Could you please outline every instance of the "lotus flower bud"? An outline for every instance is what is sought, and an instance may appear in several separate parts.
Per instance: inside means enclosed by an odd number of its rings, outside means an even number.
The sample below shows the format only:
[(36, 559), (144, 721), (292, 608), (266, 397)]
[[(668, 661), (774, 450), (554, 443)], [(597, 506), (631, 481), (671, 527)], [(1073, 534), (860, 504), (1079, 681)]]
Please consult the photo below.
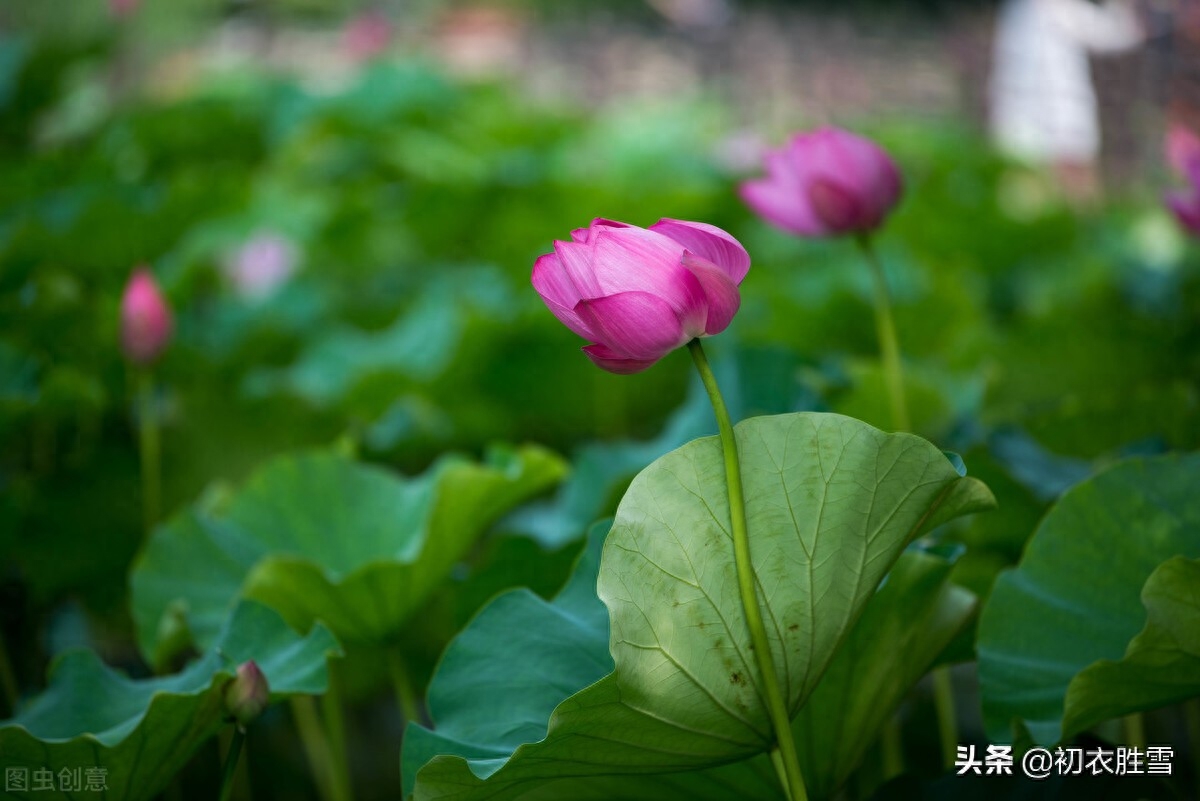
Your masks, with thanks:
[(169, 308), (148, 268), (142, 267), (136, 270), (127, 285), (121, 302), (121, 337), (124, 354), (131, 361), (140, 365), (148, 365), (158, 358), (170, 340), (172, 329), (172, 316)]
[(902, 195), (902, 178), (895, 164), (883, 149), (870, 140), (841, 129), (826, 127), (813, 132), (795, 135), (785, 147), (767, 152), (765, 159), (767, 176), (741, 184), (740, 195), (750, 208), (769, 223), (796, 235), (808, 237), (866, 233), (878, 227)]
[(225, 707), (229, 715), (242, 725), (246, 725), (259, 717), (269, 704), (270, 693), (267, 680), (254, 661), (250, 660), (241, 664), (237, 669), (236, 675), (226, 686), (224, 694)]
[(748, 253), (729, 233), (703, 223), (664, 219), (647, 229), (599, 218), (588, 227), (571, 232), (571, 241), (555, 241), (554, 252), (538, 257), (532, 272), (532, 284), (551, 312), (572, 331), (592, 342), (582, 350), (600, 368), (622, 374), (639, 372), (691, 339), (721, 333), (729, 324), (740, 305), (739, 285), (751, 267)]

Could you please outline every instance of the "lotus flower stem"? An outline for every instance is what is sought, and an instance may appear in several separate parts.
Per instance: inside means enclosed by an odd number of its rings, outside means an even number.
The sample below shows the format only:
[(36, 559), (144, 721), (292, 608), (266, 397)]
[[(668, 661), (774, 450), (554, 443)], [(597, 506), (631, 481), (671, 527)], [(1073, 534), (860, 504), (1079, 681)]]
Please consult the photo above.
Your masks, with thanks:
[(1139, 712), (1135, 712), (1124, 717), (1123, 722), (1124, 733), (1127, 746), (1135, 747), (1144, 752), (1147, 746), (1147, 738), (1145, 732), (1145, 728), (1143, 715)]
[(294, 695), (291, 699), (291, 707), (294, 720), (316, 783), (319, 796), (325, 801), (349, 801), (349, 796), (337, 794), (347, 789), (334, 780), (333, 758), (330, 744), (320, 723), (315, 702), (312, 696)]
[(405, 723), (412, 722), (421, 722), (419, 708), (402, 652), (398, 646), (393, 646), (387, 649), (387, 659), (389, 672), (392, 680), (395, 696)]
[(245, 729), (240, 723), (234, 726), (234, 732), (224, 763), (219, 801), (228, 801), (234, 784), (234, 778), (245, 738)]
[[(692, 339), (688, 346), (712, 405), (718, 426), (723, 453), (738, 583), (744, 613), (747, 623), (777, 744), (778, 762), (782, 763), (784, 778), (783, 785), (790, 801), (808, 801), (791, 727), (791, 721), (773, 661), (771, 647), (763, 621), (756, 590), (742, 487), (740, 464), (735, 436), (728, 411), (699, 339)], [(777, 761), (773, 751), (772, 760)]]
[(899, 431), (910, 431), (910, 421), (906, 402), (899, 346), (891, 306), (885, 273), (869, 237), (861, 234), (856, 239), (871, 269), (874, 283), (876, 325), (888, 394), (890, 399), (893, 429)]
[(152, 373), (146, 369), (140, 371), (137, 379), (138, 429), (142, 491), (142, 501), (145, 537), (149, 539), (158, 520), (161, 500), (161, 440), (154, 394), (154, 385)]
[(886, 781), (904, 772), (903, 740), (900, 720), (898, 714), (893, 714), (884, 726), (880, 740), (881, 755), (882, 759), (883, 780)]
[(335, 801), (344, 801), (353, 798), (347, 759), (345, 725), (340, 679), (336, 664), (330, 664), (328, 689), (322, 697), (322, 709), (330, 756), (331, 777), (331, 787)]
[(953, 686), (949, 667), (944, 665), (934, 669), (931, 675), (935, 708), (941, 745), (943, 768), (950, 769), (954, 767), (957, 756), (958, 731)]
[(775, 748), (770, 751), (770, 757), (778, 778), (785, 794), (786, 801), (792, 801), (792, 797), (789, 788), (789, 782), (782, 756), (778, 748)]

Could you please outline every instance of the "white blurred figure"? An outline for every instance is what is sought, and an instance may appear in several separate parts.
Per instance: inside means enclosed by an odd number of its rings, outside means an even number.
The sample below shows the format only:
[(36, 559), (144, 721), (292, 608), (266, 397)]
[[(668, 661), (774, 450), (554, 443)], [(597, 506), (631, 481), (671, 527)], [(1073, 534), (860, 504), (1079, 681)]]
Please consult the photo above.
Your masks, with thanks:
[(293, 274), (297, 266), (297, 248), (291, 240), (275, 232), (261, 231), (255, 234), (225, 260), (224, 269), (226, 277), (240, 297), (253, 301), (260, 301), (273, 295)]
[(1099, 4), (1081, 0), (1005, 0), (997, 18), (990, 92), (991, 136), (1003, 153), (1034, 166), (1052, 165), (1068, 196), (1083, 200), (1099, 191), (1094, 169), (1101, 142), (1097, 101), (1088, 60), (1090, 53), (1115, 53), (1134, 48), (1143, 40), (1143, 31), (1131, 0), (1108, 0)]

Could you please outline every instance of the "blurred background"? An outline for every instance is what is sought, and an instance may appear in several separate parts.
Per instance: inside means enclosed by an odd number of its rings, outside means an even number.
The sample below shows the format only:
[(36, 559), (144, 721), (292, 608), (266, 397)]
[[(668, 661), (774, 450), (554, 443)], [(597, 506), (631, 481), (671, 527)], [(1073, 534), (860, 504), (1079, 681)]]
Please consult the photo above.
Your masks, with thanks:
[[(120, 295), (135, 266), (149, 265), (175, 311), (175, 336), (154, 373), (153, 413), (161, 427), (165, 517), (216, 484), (236, 485), (272, 454), (331, 444), (412, 474), (449, 449), (478, 455), (490, 442), (539, 442), (573, 458), (580, 481), (502, 524), (504, 540), (483, 545), (410, 634), (426, 677), (445, 642), (493, 591), (521, 583), (548, 594), (562, 582), (587, 524), (609, 511), (632, 473), (665, 450), (712, 427), (681, 353), (634, 377), (597, 371), (528, 285), (533, 259), (598, 215), (647, 226), (663, 216), (707, 221), (733, 232), (755, 259), (734, 326), (710, 345), (742, 415), (800, 409), (836, 410), (887, 427), (889, 419), (872, 318), (870, 276), (849, 241), (801, 241), (766, 226), (737, 199), (737, 181), (758, 174), (763, 153), (797, 130), (833, 123), (873, 137), (892, 153), (906, 179), (905, 199), (877, 239), (893, 291), (915, 430), (963, 458), (996, 491), (1001, 510), (966, 523), (953, 534), (969, 546), (958, 580), (985, 597), (997, 570), (1014, 563), (1043, 511), (1062, 489), (1119, 456), (1200, 446), (1200, 255), (1161, 200), (1180, 184), (1163, 155), (1167, 127), (1200, 123), (1200, 17), (1192, 0), (1119, 4), (1105, 34), (1077, 45), (1090, 72), (1083, 118), (1099, 137), (1067, 153), (1015, 145), (997, 116), (1002, 95), (1040, 92), (1000, 66), (1024, 34), (1002, 34), (1019, 3), (718, 0), (517, 1), (386, 0), (0, 0), (0, 619), (18, 689), (36, 691), (55, 652), (84, 643), (133, 673), (146, 673), (131, 644), (126, 577), (142, 537), (134, 382), (118, 340)], [(363, 731), (385, 731), (386, 749), (362, 734), (355, 769), (395, 795), (396, 721), (363, 706)], [(293, 780), (256, 778), (256, 796), (302, 797), (305, 776), (299, 763)]]

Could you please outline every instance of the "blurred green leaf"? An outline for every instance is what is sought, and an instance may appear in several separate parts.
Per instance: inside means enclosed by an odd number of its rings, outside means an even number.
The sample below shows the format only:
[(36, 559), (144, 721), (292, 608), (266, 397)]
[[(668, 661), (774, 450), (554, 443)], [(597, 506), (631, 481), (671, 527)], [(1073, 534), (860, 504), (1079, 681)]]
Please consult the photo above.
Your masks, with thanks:
[[(199, 746), (225, 725), (224, 688), (241, 662), (254, 660), (267, 678), (273, 701), (297, 694), (311, 695), (324, 693), (328, 683), (327, 660), (341, 652), (329, 630), (317, 625), (304, 638), (297, 635), (272, 611), (253, 602), (243, 602), (233, 610), (204, 656), (174, 676), (133, 680), (105, 666), (91, 651), (69, 651), (52, 666), (48, 690), (27, 702), (14, 718), (0, 722), (0, 773), (15, 770), (26, 776), (34, 798), (70, 799), (89, 794), (84, 773), (97, 768), (107, 797), (138, 801), (155, 797), (187, 762)], [(51, 771), (54, 790), (39, 791), (34, 771)]]
[(1023, 723), (1038, 744), (1052, 744), (1073, 733), (1063, 729), (1064, 700), (1074, 677), (1097, 660), (1120, 660), (1147, 617), (1139, 596), (1149, 577), (1163, 561), (1177, 555), (1200, 558), (1200, 502), (1194, 490), (1200, 481), (1200, 454), (1129, 459), (1077, 485), (1061, 497), (1034, 534), (1018, 567), (1001, 575), (981, 613), (977, 643), (982, 702), (989, 738), (997, 743), (1010, 740), (1014, 723)]
[(492, 522), (520, 502), (554, 485), (565, 472), (563, 461), (541, 448), (526, 447), (514, 450), (494, 449), (481, 465), (456, 456), (445, 457), (424, 474), (410, 480), (330, 453), (277, 458), (254, 475), (240, 491), (192, 507), (158, 529), (135, 564), (131, 582), (139, 645), (153, 664), (161, 665), (174, 656), (163, 638), (181, 614), (198, 644), (208, 645), (238, 597), (252, 597), (277, 610), (292, 626), (303, 627), (319, 618), (341, 639), (382, 646), (395, 638), (403, 624)]
[(1146, 626), (1129, 644), (1125, 654), (1120, 660), (1102, 660), (1090, 665), (1072, 679), (1067, 691), (1062, 727), (1065, 736), (1070, 736), (1102, 721), (1183, 701), (1200, 695), (1200, 560), (1181, 557), (1170, 558), (1157, 567), (1146, 582), (1141, 597), (1148, 614)]

